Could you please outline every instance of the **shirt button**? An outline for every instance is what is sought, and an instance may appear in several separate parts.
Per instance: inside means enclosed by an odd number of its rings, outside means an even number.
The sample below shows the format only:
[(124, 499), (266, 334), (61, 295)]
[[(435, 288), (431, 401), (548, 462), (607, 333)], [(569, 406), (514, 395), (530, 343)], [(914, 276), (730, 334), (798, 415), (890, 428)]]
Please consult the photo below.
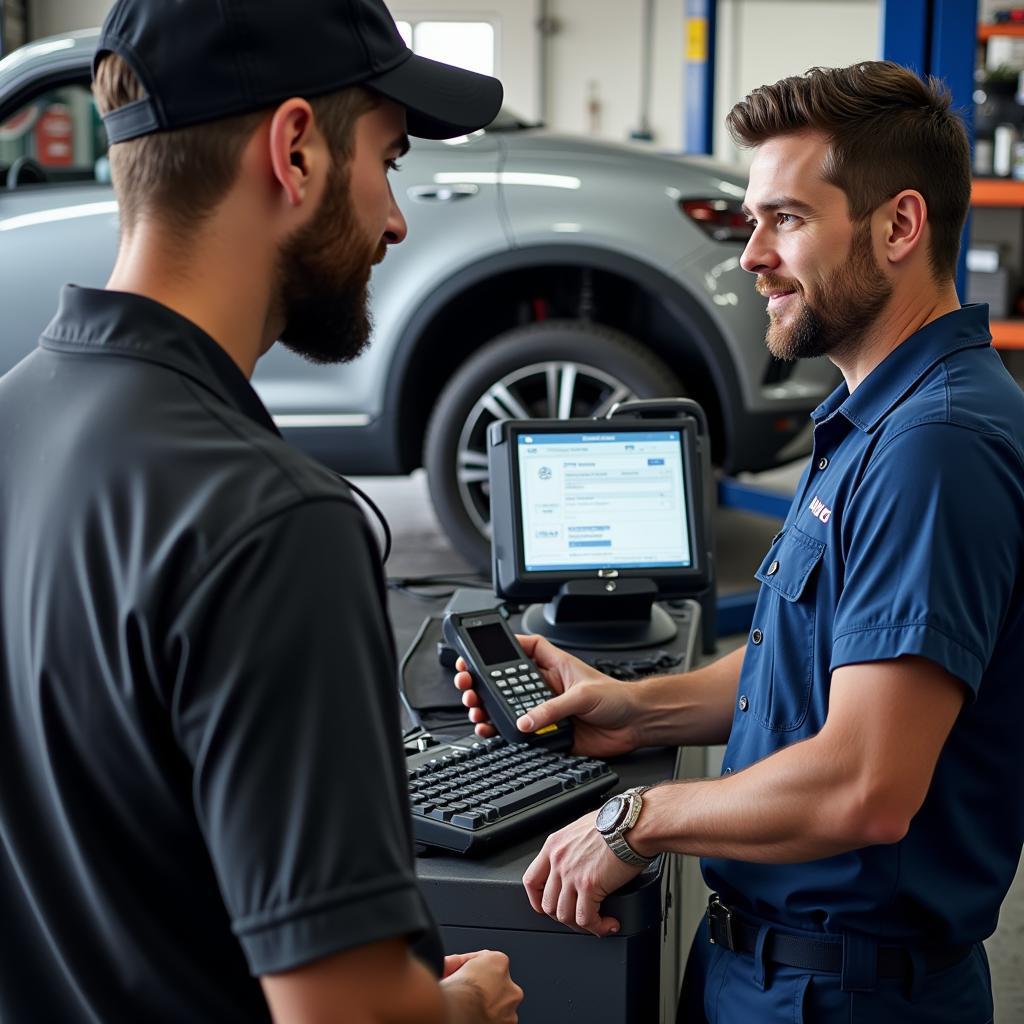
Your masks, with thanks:
[(773, 560), (767, 570), (766, 576), (772, 576), (777, 572), (779, 568), (779, 564), (778, 560)]
[(723, 770), (723, 775), (727, 775), (732, 773), (733, 771), (732, 767), (728, 767)]
[(822, 457), (819, 462), (818, 465), (819, 470), (825, 470), (829, 463), (828, 457)]
[(763, 634), (761, 630), (756, 628), (752, 631), (751, 638), (753, 645), (761, 645), (763, 638)]
[(746, 695), (741, 695), (738, 703), (740, 712), (746, 712), (749, 706), (749, 702)]

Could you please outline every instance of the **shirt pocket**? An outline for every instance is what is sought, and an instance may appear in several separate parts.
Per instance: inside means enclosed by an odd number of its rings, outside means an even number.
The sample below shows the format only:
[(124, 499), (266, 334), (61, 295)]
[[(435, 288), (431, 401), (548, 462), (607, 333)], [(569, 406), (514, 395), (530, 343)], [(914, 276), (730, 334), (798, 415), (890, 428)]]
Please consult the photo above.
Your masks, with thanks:
[(805, 720), (810, 699), (814, 670), (814, 646), (817, 594), (817, 568), (823, 557), (827, 545), (790, 525), (776, 539), (755, 575), (766, 589), (758, 607), (762, 621), (753, 623), (764, 635), (763, 669), (758, 675), (758, 684), (749, 696), (753, 716), (766, 729), (781, 732), (798, 729)]

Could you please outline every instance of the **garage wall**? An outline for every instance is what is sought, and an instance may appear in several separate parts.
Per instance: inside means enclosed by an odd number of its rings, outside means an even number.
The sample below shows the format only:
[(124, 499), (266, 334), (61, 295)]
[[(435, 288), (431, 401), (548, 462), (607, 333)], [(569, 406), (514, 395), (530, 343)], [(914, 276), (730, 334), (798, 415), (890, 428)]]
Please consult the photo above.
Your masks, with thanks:
[[(715, 153), (726, 160), (738, 157), (720, 124), (726, 111), (755, 86), (806, 70), (815, 64), (840, 66), (879, 56), (881, 0), (718, 0), (718, 33), (716, 78)], [(551, 44), (550, 124), (559, 129), (587, 133), (596, 121), (596, 134), (609, 139), (625, 140), (638, 123), (641, 91), (642, 3), (638, 0), (551, 0), (551, 12), (561, 25)], [(680, 149), (683, 137), (685, 0), (656, 0), (651, 122), (657, 148)], [(592, 99), (600, 106), (596, 118), (588, 109)]]
[(724, 118), (731, 106), (757, 86), (802, 73), (812, 66), (845, 66), (861, 60), (879, 59), (881, 49), (881, 3), (877, 0), (772, 0), (719, 0), (714, 150), (719, 159), (745, 161), (746, 156), (734, 147), (724, 126)]
[(384, 0), (396, 20), (412, 17), (416, 18), (477, 15), (482, 20), (496, 20), (498, 24), (496, 39), (497, 56), (496, 73), (505, 86), (505, 102), (511, 110), (528, 119), (536, 119), (538, 115), (538, 40), (535, 26), (538, 8), (537, 0)]
[(28, 8), (30, 13), (32, 34), (36, 38), (61, 32), (99, 26), (112, 4), (112, 0), (29, 0)]
[[(550, 42), (549, 123), (559, 130), (594, 134), (607, 139), (624, 140), (638, 127), (642, 82), (643, 21), (641, 0), (551, 0), (550, 11), (560, 27)], [(651, 125), (658, 148), (680, 149), (682, 139), (684, 0), (656, 0)], [(589, 111), (593, 101), (597, 111)]]
[[(817, 65), (843, 65), (879, 56), (881, 0), (719, 0), (714, 151), (721, 159), (742, 160), (725, 133), (722, 119), (731, 105), (756, 86)], [(641, 92), (642, 0), (549, 0), (550, 12), (561, 28), (550, 40), (548, 100), (548, 120), (553, 128), (624, 141), (638, 125)], [(536, 26), (540, 0), (387, 0), (396, 17), (482, 16), (498, 23), (498, 73), (505, 83), (508, 107), (531, 119), (540, 115), (538, 68), (540, 47)], [(683, 60), (685, 0), (656, 0), (651, 125), (658, 148), (680, 149), (683, 136), (684, 85)], [(98, 24), (109, 7), (110, 0), (30, 0), (35, 36)], [(998, 0), (982, 0), (982, 9), (994, 6)]]

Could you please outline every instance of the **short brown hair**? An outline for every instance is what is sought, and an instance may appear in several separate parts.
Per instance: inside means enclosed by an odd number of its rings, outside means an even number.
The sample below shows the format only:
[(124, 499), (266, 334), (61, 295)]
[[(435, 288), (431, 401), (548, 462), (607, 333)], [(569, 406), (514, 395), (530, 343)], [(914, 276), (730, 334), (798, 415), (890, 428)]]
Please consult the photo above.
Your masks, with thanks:
[(930, 76), (926, 81), (892, 61), (865, 62), (845, 68), (813, 68), (804, 75), (786, 78), (773, 85), (759, 87), (732, 108), (726, 122), (735, 143), (751, 148), (780, 135), (815, 130), (828, 136), (832, 148), (823, 169), (825, 180), (845, 191), (852, 220), (859, 221), (869, 216), (880, 204), (904, 189), (915, 189), (925, 198), (931, 230), (930, 267), (937, 281), (954, 277), (962, 232), (970, 203), (971, 179), (969, 142), (961, 119), (950, 109), (950, 94), (942, 82)]
[[(130, 231), (142, 217), (152, 217), (185, 237), (211, 213), (236, 181), (243, 149), (270, 110), (264, 110), (171, 131), (159, 132), (113, 145), (109, 154), (113, 184), (119, 202), (122, 228)], [(336, 161), (347, 161), (352, 155), (356, 120), (379, 104), (379, 97), (364, 88), (357, 86), (309, 99), (317, 123)], [(101, 115), (146, 96), (145, 89), (127, 63), (116, 54), (106, 54), (97, 69), (93, 90)]]

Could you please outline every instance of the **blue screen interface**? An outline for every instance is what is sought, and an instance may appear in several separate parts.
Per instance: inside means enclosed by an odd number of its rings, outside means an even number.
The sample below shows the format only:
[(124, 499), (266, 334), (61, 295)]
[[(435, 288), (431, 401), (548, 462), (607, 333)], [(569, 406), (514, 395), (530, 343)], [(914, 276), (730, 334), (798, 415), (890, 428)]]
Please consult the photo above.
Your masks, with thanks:
[(519, 434), (517, 450), (526, 571), (578, 570), (608, 568), (686, 568), (692, 563), (681, 446), (678, 431), (629, 432), (614, 431), (588, 434)]

